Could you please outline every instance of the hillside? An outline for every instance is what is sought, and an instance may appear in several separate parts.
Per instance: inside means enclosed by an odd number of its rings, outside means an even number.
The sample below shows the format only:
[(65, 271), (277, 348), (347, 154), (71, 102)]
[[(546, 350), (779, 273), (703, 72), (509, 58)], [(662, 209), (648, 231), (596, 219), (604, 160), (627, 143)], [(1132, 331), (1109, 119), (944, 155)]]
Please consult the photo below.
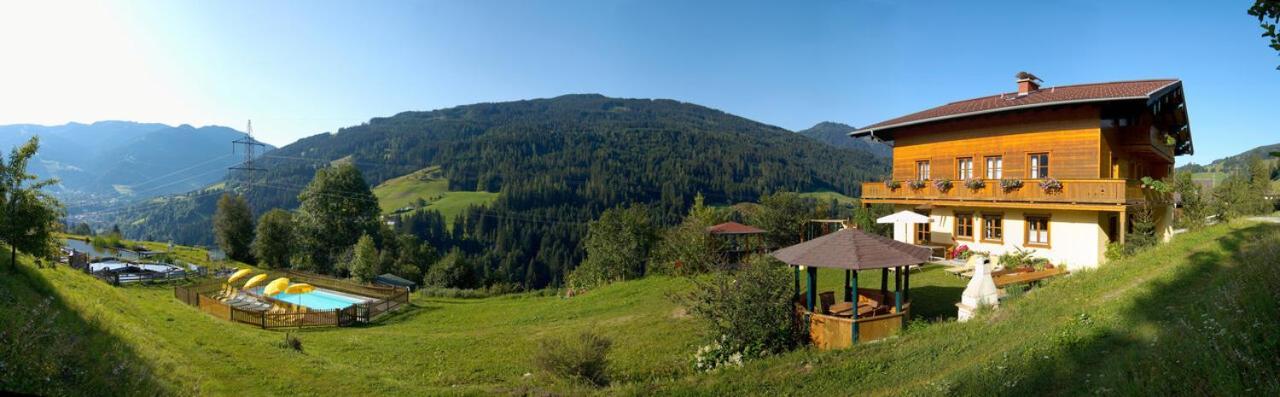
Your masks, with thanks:
[(1177, 168), (1178, 171), (1205, 172), (1211, 172), (1222, 173), (1241, 169), (1247, 165), (1249, 160), (1255, 157), (1274, 162), (1279, 160), (1269, 154), (1273, 152), (1280, 152), (1280, 143), (1268, 145), (1256, 147), (1238, 154), (1215, 160), (1206, 165), (1202, 165), (1193, 163), (1184, 165)]
[(889, 158), (892, 154), (892, 148), (885, 144), (864, 139), (855, 139), (848, 135), (857, 128), (845, 124), (832, 122), (821, 122), (805, 130), (796, 131), (800, 134), (835, 147), (862, 150), (882, 158)]
[(230, 141), (243, 136), (242, 132), (227, 127), (211, 126), (196, 128), (189, 125), (171, 126), (161, 124), (118, 121), (102, 121), (91, 124), (71, 123), (59, 126), (21, 125), (0, 125), (0, 146), (5, 152), (33, 136), (41, 137), (41, 148), (30, 167), (31, 172), (46, 178), (57, 178), (62, 182), (50, 191), (68, 203), (71, 214), (86, 212), (140, 199), (189, 191), (225, 178), (226, 168), (242, 160), (230, 152)]
[(437, 211), (450, 220), (459, 215), (470, 206), (485, 206), (493, 202), (497, 197), (498, 193), (479, 191), (450, 191), (448, 180), (443, 177), (439, 166), (432, 166), (403, 176), (390, 179), (374, 187), (373, 192), (377, 198), (383, 214), (400, 213), (407, 211), (421, 209)]
[[(691, 370), (691, 358), (700, 343), (699, 325), (668, 296), (691, 287), (684, 279), (657, 277), (615, 284), (572, 299), (531, 294), (475, 299), (415, 297), (407, 309), (371, 326), (298, 331), (304, 352), (292, 352), (278, 345), (284, 333), (219, 320), (179, 303), (168, 286), (113, 287), (67, 268), (36, 270), (25, 257), (16, 277), (0, 277), (0, 339), (1, 389), (51, 394), (181, 394), (234, 395), (582, 394), (601, 391), (611, 394), (817, 395), (856, 392), (861, 395), (940, 394), (1132, 394), (1273, 395), (1280, 391), (1280, 347), (1273, 321), (1280, 313), (1280, 272), (1272, 265), (1280, 256), (1280, 226), (1240, 222), (1184, 234), (1148, 253), (1052, 282), (968, 323), (916, 321), (904, 336), (843, 351), (820, 352), (806, 349), (748, 363), (745, 367), (702, 375)], [(555, 381), (534, 369), (529, 358), (541, 338), (586, 330), (594, 329), (613, 339), (609, 388), (601, 390)], [(963, 282), (932, 267), (912, 279), (918, 321), (950, 316)], [(841, 278), (835, 273), (821, 276), (823, 290), (837, 287)]]
[[(533, 288), (560, 284), (562, 275), (583, 259), (579, 241), (585, 235), (585, 225), (605, 209), (626, 203), (649, 203), (667, 224), (680, 218), (699, 192), (712, 204), (755, 201), (760, 195), (776, 191), (830, 191), (857, 197), (861, 181), (877, 179), (889, 169), (886, 161), (864, 152), (830, 147), (786, 130), (697, 105), (670, 100), (620, 99), (594, 95), (568, 95), (555, 98), (469, 105), (424, 112), (406, 112), (328, 133), (305, 138), (265, 155), (260, 165), (269, 170), (252, 184), (233, 174), (224, 186), (231, 191), (246, 192), (257, 214), (271, 208), (296, 208), (298, 192), (312, 179), (316, 169), (340, 159), (358, 166), (371, 186), (437, 165), (450, 192), (486, 192), (498, 194), (487, 207), (465, 207), (452, 221), (450, 236), (424, 234), (444, 228), (429, 225), (416, 229), (419, 237), (442, 249), (458, 247), (475, 256), (485, 282), (514, 284)], [(191, 195), (179, 205), (151, 204), (116, 210), (104, 222), (120, 224), (127, 235), (198, 244), (212, 243), (210, 220), (218, 193)], [(461, 200), (454, 209), (475, 201)]]

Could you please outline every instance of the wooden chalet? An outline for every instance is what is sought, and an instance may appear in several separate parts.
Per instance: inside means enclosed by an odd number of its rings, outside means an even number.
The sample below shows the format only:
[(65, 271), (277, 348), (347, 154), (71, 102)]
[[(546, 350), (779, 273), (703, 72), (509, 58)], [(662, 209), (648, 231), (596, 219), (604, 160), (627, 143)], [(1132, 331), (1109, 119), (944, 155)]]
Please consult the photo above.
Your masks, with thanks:
[(930, 217), (932, 222), (895, 232), (895, 239), (922, 245), (962, 245), (997, 255), (1017, 247), (1036, 251), (1038, 255), (1069, 268), (1092, 267), (1102, 262), (1109, 242), (1123, 242), (1130, 229), (1134, 212), (1148, 207), (1156, 219), (1158, 238), (1167, 239), (1171, 234), (1172, 205), (1168, 195), (1143, 186), (1142, 178), (1162, 179), (1172, 173), (1175, 156), (1193, 153), (1193, 148), (1182, 82), (1173, 78), (1070, 85), (1042, 88), (1034, 75), (1020, 72), (1016, 91), (955, 102), (870, 125), (850, 133), (854, 137), (870, 137), (893, 144), (892, 180), (862, 184), (863, 204), (892, 204), (896, 210), (915, 210)]

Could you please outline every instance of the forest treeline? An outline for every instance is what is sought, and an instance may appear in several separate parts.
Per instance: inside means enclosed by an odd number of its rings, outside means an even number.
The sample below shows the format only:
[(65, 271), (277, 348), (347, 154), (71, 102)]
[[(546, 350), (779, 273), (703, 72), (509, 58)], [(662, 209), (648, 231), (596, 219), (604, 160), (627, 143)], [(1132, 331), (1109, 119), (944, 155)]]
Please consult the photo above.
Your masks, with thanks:
[(857, 197), (861, 181), (877, 180), (888, 172), (888, 162), (863, 151), (834, 148), (789, 131), (701, 106), (669, 100), (619, 99), (590, 94), (511, 102), (477, 104), (424, 112), (408, 112), (304, 139), (264, 155), (257, 164), (267, 171), (252, 174), (231, 174), (223, 187), (159, 200), (118, 211), (106, 222), (118, 224), (128, 237), (193, 244), (213, 244), (212, 214), (223, 191), (243, 195), (255, 215), (274, 208), (293, 209), (299, 207), (299, 194), (320, 168), (341, 163), (354, 165), (370, 185), (438, 164), (453, 190), (497, 192), (500, 196), (489, 206), (471, 208), (452, 220), (429, 213), (410, 213), (399, 223), (444, 253), (458, 251), (455, 256), (477, 269), (483, 282), (504, 282), (531, 288), (562, 284), (564, 275), (583, 260), (587, 225), (609, 208), (644, 203), (658, 225), (665, 227), (679, 223), (700, 193), (710, 206), (756, 201), (768, 194), (784, 191), (833, 191)]

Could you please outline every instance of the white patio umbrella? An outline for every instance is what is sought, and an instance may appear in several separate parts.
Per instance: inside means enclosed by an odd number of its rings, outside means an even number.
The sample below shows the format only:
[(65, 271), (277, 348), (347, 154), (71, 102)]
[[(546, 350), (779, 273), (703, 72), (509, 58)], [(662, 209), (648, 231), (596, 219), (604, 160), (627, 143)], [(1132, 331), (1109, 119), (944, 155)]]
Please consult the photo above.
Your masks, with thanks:
[(911, 211), (905, 210), (892, 214), (877, 219), (876, 223), (891, 223), (895, 225), (895, 234), (896, 236), (898, 226), (901, 225), (904, 229), (903, 236), (910, 236), (906, 228), (908, 224), (930, 223), (930, 217)]

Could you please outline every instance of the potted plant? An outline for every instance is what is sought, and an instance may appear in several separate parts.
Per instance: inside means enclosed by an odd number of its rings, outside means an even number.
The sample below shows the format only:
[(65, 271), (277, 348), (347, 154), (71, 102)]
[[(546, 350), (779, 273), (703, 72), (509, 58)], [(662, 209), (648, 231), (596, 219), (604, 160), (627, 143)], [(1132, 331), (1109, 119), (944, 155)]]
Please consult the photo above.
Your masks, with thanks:
[(1047, 193), (1060, 192), (1063, 188), (1062, 183), (1054, 178), (1048, 177), (1040, 181), (1039, 185), (1041, 189)]
[(925, 180), (912, 180), (908, 182), (908, 186), (914, 189), (918, 190), (923, 188), (927, 185)]
[(951, 189), (953, 185), (952, 181), (943, 177), (942, 179), (938, 179), (934, 180), (934, 184), (935, 188), (941, 192), (945, 192)]
[(901, 182), (897, 181), (889, 180), (885, 180), (884, 183), (886, 187), (887, 188), (891, 190), (896, 190), (901, 187)]
[(964, 181), (964, 185), (971, 190), (977, 190), (982, 189), (985, 185), (985, 180), (978, 178), (969, 178)]
[(1000, 182), (1000, 186), (1005, 192), (1018, 189), (1023, 186), (1023, 182), (1020, 179), (1012, 178), (1010, 179), (1002, 179)]

